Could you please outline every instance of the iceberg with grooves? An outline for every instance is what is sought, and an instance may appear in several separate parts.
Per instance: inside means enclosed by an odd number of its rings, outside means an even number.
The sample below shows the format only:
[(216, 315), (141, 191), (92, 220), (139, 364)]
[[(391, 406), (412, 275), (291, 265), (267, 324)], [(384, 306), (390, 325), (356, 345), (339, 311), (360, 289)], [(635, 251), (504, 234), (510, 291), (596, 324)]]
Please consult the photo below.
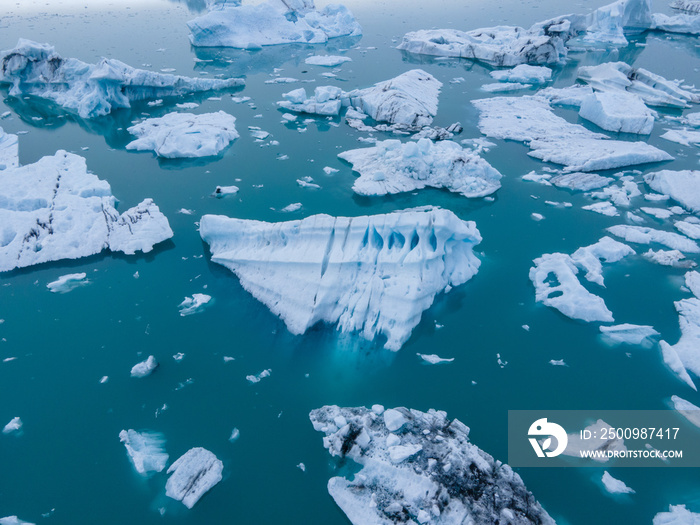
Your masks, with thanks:
[(29, 95), (50, 100), (68, 110), (76, 113), (83, 118), (91, 118), (108, 114), (114, 109), (131, 107), (132, 102), (156, 98), (181, 96), (197, 92), (228, 89), (245, 85), (242, 79), (217, 79), (191, 78), (136, 69), (117, 60), (103, 58), (96, 64), (89, 64), (73, 58), (66, 59), (57, 54), (53, 46), (20, 39), (15, 49), (0, 52), (0, 83), (11, 84), (9, 95), (19, 97)]
[(169, 457), (164, 448), (165, 439), (162, 434), (155, 432), (138, 432), (132, 429), (127, 430), (122, 430), (119, 434), (120, 440), (124, 445), (136, 471), (140, 474), (146, 474), (150, 472), (161, 472), (165, 467)]
[(325, 43), (331, 38), (343, 36), (358, 36), (362, 34), (362, 29), (352, 14), (345, 6), (337, 4), (328, 5), (321, 10), (316, 10), (313, 0), (269, 0), (255, 5), (240, 5), (240, 3), (214, 6), (208, 13), (187, 23), (190, 33), (190, 41), (192, 45), (200, 47), (229, 47), (245, 49), (258, 49), (264, 46), (295, 43), (312, 44)]
[(381, 195), (399, 193), (429, 187), (444, 188), (471, 198), (481, 197), (494, 193), (500, 186), (501, 174), (486, 161), (473, 151), (462, 147), (455, 142), (447, 140), (434, 143), (425, 137), (415, 142), (402, 143), (396, 139), (379, 142), (373, 147), (356, 149), (340, 153), (338, 157), (352, 164), (353, 170), (359, 172), (360, 176), (352, 187), (355, 192), (362, 195)]
[(653, 190), (666, 195), (677, 201), (685, 208), (694, 213), (700, 213), (700, 171), (688, 170), (681, 171), (663, 170), (644, 175), (644, 181)]
[(180, 501), (187, 507), (191, 509), (203, 495), (222, 480), (223, 464), (212, 452), (200, 447), (196, 447), (189, 450), (168, 468), (167, 473), (171, 474), (166, 483), (166, 496)]
[(312, 216), (302, 220), (274, 223), (206, 215), (200, 221), (200, 236), (209, 244), (213, 261), (228, 268), (237, 275), (243, 287), (283, 320), (292, 334), (301, 334), (320, 321), (335, 324), (342, 333), (359, 331), (364, 338), (371, 340), (380, 334), (387, 337), (386, 348), (396, 351), (406, 342), (424, 311), (432, 305), (435, 295), (467, 281), (477, 273), (480, 263), (472, 250), (482, 240), (474, 222), (462, 221), (449, 210), (428, 207), (380, 215), (353, 217)]
[(19, 166), (18, 147), (18, 135), (6, 133), (0, 126), (0, 171), (9, 168), (15, 168)]
[(554, 114), (549, 103), (544, 97), (530, 96), (521, 97), (495, 97), (471, 101), (480, 112), (478, 125), (481, 132), (489, 137), (527, 142), (531, 150), (528, 155), (549, 162), (565, 165), (565, 172), (602, 170), (674, 159), (669, 154), (644, 142), (632, 142), (608, 139), (605, 135), (593, 132), (580, 125), (571, 123)]
[(579, 111), (581, 117), (592, 122), (601, 128), (608, 131), (641, 134), (650, 134), (654, 124), (654, 113), (648, 109), (640, 97), (632, 93), (602, 92), (596, 92), (584, 98)]
[(150, 118), (128, 128), (128, 132), (139, 138), (127, 144), (126, 149), (142, 151), (147, 150), (153, 150), (158, 156), (166, 158), (189, 158), (215, 156), (225, 149), (232, 141), (239, 137), (235, 127), (236, 118), (222, 110), (215, 113), (194, 114), (173, 112), (159, 118)]
[(384, 411), (383, 406), (375, 405), (371, 409), (327, 406), (311, 411), (310, 416), (314, 429), (324, 434), (323, 444), (331, 455), (343, 461), (350, 459), (362, 467), (352, 481), (343, 477), (332, 477), (328, 483), (328, 492), (353, 525), (429, 524), (440, 525), (470, 524), (553, 525), (554, 521), (528, 491), (519, 475), (507, 465), (497, 460), (469, 441), (470, 429), (457, 419), (448, 419), (446, 413), (431, 409), (425, 412), (401, 407)]
[(669, 5), (674, 9), (685, 11), (689, 13), (700, 14), (700, 1), (696, 0), (675, 0)]
[(116, 201), (107, 182), (88, 172), (84, 158), (64, 151), (58, 151), (55, 155), (44, 157), (33, 164), (3, 171), (0, 177), (0, 272), (51, 261), (80, 258), (99, 253), (106, 249), (132, 254), (137, 251), (150, 252), (154, 245), (174, 236), (168, 221), (150, 198), (121, 214), (115, 209)]

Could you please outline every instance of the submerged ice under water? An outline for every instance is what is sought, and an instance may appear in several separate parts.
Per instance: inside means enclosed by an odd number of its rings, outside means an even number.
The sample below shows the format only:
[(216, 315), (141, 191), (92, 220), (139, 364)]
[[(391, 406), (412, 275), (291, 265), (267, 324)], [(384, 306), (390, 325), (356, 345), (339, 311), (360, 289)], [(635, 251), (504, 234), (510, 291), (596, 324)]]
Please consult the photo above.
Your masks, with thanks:
[[(0, 278), (0, 419), (6, 430), (0, 439), (0, 487), (0, 524), (9, 523), (243, 523), (347, 523), (379, 514), (396, 519), (414, 511), (419, 522), (438, 523), (435, 509), (413, 492), (403, 510), (394, 490), (409, 478), (443, 495), (458, 486), (447, 473), (435, 485), (423, 473), (434, 464), (424, 454), (445, 437), (466, 443), (483, 469), (507, 460), (506, 412), (518, 408), (677, 408), (699, 407), (696, 344), (700, 330), (697, 274), (700, 202), (698, 160), (700, 61), (696, 36), (648, 30), (692, 31), (695, 24), (661, 2), (624, 1), (592, 13), (607, 0), (587, 0), (573, 7), (552, 1), (490, 5), (452, 0), (442, 4), (346, 1), (347, 12), (304, 0), (284, 0), (293, 11), (280, 18), (281, 0), (266, 1), (269, 26), (230, 40), (243, 49), (189, 46), (231, 1), (153, 0), (130, 6), (98, 0), (44, 4), (22, 0), (0, 11), (0, 49), (13, 50), (21, 37), (49, 46), (24, 46), (0, 80), (0, 217), (0, 253), (10, 254)], [(681, 469), (619, 469), (607, 464), (598, 469), (500, 470), (475, 482), (495, 494), (509, 493), (502, 480), (514, 481), (511, 506), (481, 501), (471, 514), (515, 520), (534, 515), (564, 523), (646, 523), (698, 519), (700, 485), (694, 472)], [(481, 62), (415, 52), (429, 27), (447, 40), (457, 30), (477, 39)], [(26, 179), (18, 194), (1, 183), (45, 167), (46, 188)], [(72, 181), (53, 174), (58, 152), (81, 170)], [(343, 450), (343, 428), (359, 425), (367, 427), (352, 438), (363, 451)], [(91, 204), (79, 214), (50, 196), (54, 184), (58, 194)], [(377, 508), (356, 474), (361, 469), (383, 499)], [(213, 216), (237, 226), (211, 242)], [(493, 42), (510, 50), (506, 61), (541, 64), (502, 68)], [(100, 236), (75, 233), (87, 216), (101, 226)], [(414, 409), (387, 410), (377, 425), (367, 408), (377, 404)], [(462, 496), (449, 499), (451, 516), (470, 514)], [(405, 474), (394, 487), (386, 483), (382, 471)], [(27, 55), (49, 59), (19, 72)], [(317, 426), (334, 439), (325, 443), (309, 422), (310, 412)], [(678, 424), (698, 433), (686, 410)], [(517, 113), (520, 127), (498, 128)], [(426, 434), (428, 420), (440, 421), (440, 431)], [(495, 81), (506, 96), (481, 90)], [(443, 414), (464, 421), (447, 430)], [(328, 460), (328, 451), (362, 461)], [(636, 491), (613, 498), (604, 489)], [(518, 42), (539, 39), (521, 54)], [(490, 36), (480, 29), (506, 27)]]

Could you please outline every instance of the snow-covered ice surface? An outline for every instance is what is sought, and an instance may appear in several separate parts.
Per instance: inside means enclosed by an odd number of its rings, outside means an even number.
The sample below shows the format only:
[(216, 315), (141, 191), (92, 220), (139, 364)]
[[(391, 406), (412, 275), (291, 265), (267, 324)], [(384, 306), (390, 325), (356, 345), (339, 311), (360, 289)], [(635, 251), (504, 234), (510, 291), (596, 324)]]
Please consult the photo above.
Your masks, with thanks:
[(305, 58), (305, 63), (309, 65), (315, 65), (329, 67), (333, 67), (337, 66), (346, 62), (353, 61), (350, 57), (345, 56), (331, 55), (316, 55)]
[(699, 407), (680, 397), (675, 395), (671, 397), (673, 408), (686, 418), (690, 422), (694, 425), (700, 428), (700, 407)]
[(613, 344), (621, 344), (640, 345), (648, 348), (652, 346), (652, 340), (660, 334), (652, 326), (644, 325), (637, 325), (626, 323), (610, 326), (599, 326), (605, 340)]
[(700, 253), (700, 248), (696, 242), (676, 233), (641, 226), (627, 225), (616, 225), (606, 229), (612, 234), (629, 242), (640, 244), (649, 244), (654, 243), (661, 244), (672, 249), (687, 253)]
[(636, 490), (634, 490), (629, 487), (622, 481), (612, 476), (605, 470), (601, 480), (605, 488), (609, 493), (614, 494), (634, 494)]
[(544, 161), (564, 165), (566, 171), (596, 171), (652, 162), (673, 160), (669, 154), (644, 142), (633, 142), (608, 139), (605, 135), (593, 132), (577, 124), (573, 124), (554, 114), (548, 101), (544, 97), (525, 96), (521, 97), (496, 97), (471, 101), (480, 112), (479, 127), (481, 132), (491, 138), (508, 139), (528, 143), (531, 150), (528, 155)]
[(669, 16), (662, 13), (653, 13), (652, 29), (672, 33), (677, 33), (693, 35), (700, 35), (700, 16), (692, 14), (678, 14), (673, 16)]
[(6, 133), (0, 126), (0, 171), (9, 168), (15, 168), (19, 166), (18, 153), (18, 139), (17, 135)]
[(700, 1), (696, 0), (674, 0), (669, 7), (690, 13), (700, 13)]
[(632, 248), (607, 236), (605, 236), (595, 243), (591, 245), (577, 249), (571, 256), (571, 258), (575, 264), (586, 272), (585, 277), (588, 281), (604, 286), (602, 271), (602, 262), (611, 263), (617, 262), (627, 256), (636, 253)]
[(84, 158), (64, 151), (58, 151), (55, 155), (44, 157), (35, 163), (17, 168), (4, 170), (0, 179), (0, 272), (51, 261), (80, 258), (99, 253), (105, 249), (133, 254), (137, 251), (150, 252), (154, 245), (172, 237), (173, 233), (166, 218), (150, 198), (121, 214), (115, 209), (116, 201), (107, 182), (88, 172)]
[(471, 198), (481, 197), (494, 193), (500, 186), (501, 174), (475, 152), (449, 140), (434, 143), (428, 139), (423, 138), (415, 142), (402, 143), (398, 140), (392, 139), (376, 143), (374, 147), (351, 150), (338, 154), (340, 158), (352, 164), (353, 170), (359, 172), (360, 176), (352, 187), (355, 192), (362, 195), (381, 195), (399, 193), (429, 187), (444, 188)]
[(188, 316), (199, 312), (213, 299), (208, 294), (196, 293), (191, 297), (187, 297), (178, 305), (180, 316)]
[(145, 377), (149, 375), (158, 367), (158, 363), (155, 357), (152, 355), (145, 360), (134, 365), (131, 370), (131, 377), (137, 378), (141, 378)]
[(200, 447), (196, 447), (189, 450), (169, 467), (167, 471), (170, 476), (166, 483), (166, 496), (180, 501), (187, 507), (191, 509), (203, 495), (222, 480), (223, 464), (212, 452)]
[(47, 284), (47, 288), (54, 293), (66, 293), (76, 288), (84, 285), (88, 283), (87, 279), (87, 274), (83, 272), (79, 273), (67, 274), (59, 277), (58, 279)]
[(296, 43), (318, 44), (327, 42), (331, 38), (343, 36), (358, 36), (362, 34), (362, 28), (345, 6), (338, 4), (331, 4), (317, 11), (313, 0), (268, 0), (255, 4), (241, 5), (237, 2), (226, 5), (215, 6), (206, 14), (187, 23), (190, 33), (190, 41), (194, 46), (207, 47), (230, 47), (246, 49), (257, 49), (263, 46)]
[(654, 114), (647, 108), (642, 99), (638, 95), (630, 93), (604, 92), (596, 92), (584, 98), (580, 108), (579, 115), (597, 125), (601, 128), (608, 131), (641, 134), (651, 134), (654, 122)]
[(7, 516), (9, 517), (0, 518), (0, 525), (34, 525), (36, 524), (28, 522), (20, 519), (16, 516)]
[(526, 64), (521, 64), (513, 68), (493, 71), (489, 75), (500, 82), (507, 82), (529, 84), (543, 84), (551, 79), (552, 75), (552, 71), (550, 68), (541, 66), (533, 66)]
[(52, 46), (20, 38), (16, 48), (0, 52), (0, 83), (11, 84), (9, 94), (18, 97), (30, 95), (48, 99), (83, 118), (91, 118), (107, 114), (114, 109), (131, 107), (131, 102), (166, 97), (175, 97), (197, 92), (228, 89), (244, 85), (244, 81), (238, 78), (224, 79), (191, 78), (136, 69), (117, 60), (104, 58), (96, 64), (89, 64), (73, 58), (66, 59), (57, 54)]
[(644, 181), (653, 190), (669, 196), (680, 203), (685, 208), (694, 213), (700, 213), (700, 171), (688, 170), (677, 171), (667, 170), (663, 170), (644, 175)]
[(695, 131), (683, 129), (671, 129), (659, 136), (660, 138), (686, 146), (695, 145), (700, 145), (700, 131)]
[(7, 423), (3, 428), (2, 433), (7, 434), (20, 431), (23, 425), (23, 423), (20, 417), (15, 417)]
[(467, 523), (554, 524), (553, 520), (528, 491), (519, 475), (507, 465), (498, 461), (469, 441), (469, 428), (457, 419), (448, 419), (446, 413), (432, 409), (427, 412), (403, 408), (385, 410), (377, 404), (372, 409), (325, 406), (310, 413), (310, 418), (315, 430), (324, 433), (323, 445), (332, 456), (351, 459), (363, 467), (351, 481), (341, 476), (330, 479), (327, 490), (353, 525), (405, 523), (411, 522), (445, 525)]
[(320, 86), (315, 88), (313, 97), (308, 97), (305, 88), (300, 88), (284, 94), (283, 95), (284, 100), (277, 102), (278, 106), (286, 110), (301, 113), (315, 114), (325, 116), (337, 116), (340, 112), (342, 105), (341, 97), (342, 91), (339, 87), (333, 86)]
[(222, 151), (234, 140), (240, 136), (235, 127), (236, 118), (222, 110), (215, 113), (192, 114), (188, 113), (171, 113), (159, 118), (150, 118), (127, 129), (130, 133), (138, 138), (126, 145), (126, 149), (145, 151), (152, 150), (160, 157), (169, 158), (182, 158), (205, 157), (218, 155)]
[(237, 275), (243, 287), (283, 320), (292, 334), (301, 334), (318, 322), (336, 323), (341, 332), (359, 331), (363, 337), (370, 340), (381, 334), (387, 337), (386, 347), (396, 351), (402, 346), (420, 320), (422, 312), (432, 304), (436, 294), (465, 282), (477, 273), (480, 263), (472, 250), (482, 239), (474, 223), (461, 220), (449, 210), (427, 207), (387, 214), (349, 218), (315, 215), (300, 221), (272, 223), (206, 215), (200, 221), (200, 235), (209, 244), (213, 261), (227, 267)]
[(134, 467), (139, 474), (147, 474), (150, 472), (161, 472), (165, 467), (169, 457), (164, 448), (165, 438), (161, 433), (145, 431), (140, 433), (130, 428), (129, 430), (122, 430), (119, 434), (119, 439), (124, 445), (131, 461)]
[(669, 510), (666, 512), (661, 512), (655, 515), (653, 519), (652, 525), (698, 525), (700, 522), (700, 513), (691, 512), (685, 505), (669, 505)]

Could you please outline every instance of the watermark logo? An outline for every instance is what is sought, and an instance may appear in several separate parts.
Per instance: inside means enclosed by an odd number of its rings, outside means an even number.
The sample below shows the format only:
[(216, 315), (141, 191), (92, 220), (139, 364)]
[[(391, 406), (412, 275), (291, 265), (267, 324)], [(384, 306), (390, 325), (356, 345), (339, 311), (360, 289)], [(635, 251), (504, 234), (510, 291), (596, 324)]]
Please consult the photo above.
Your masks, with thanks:
[[(540, 440), (543, 436), (547, 436), (542, 443), (535, 437), (529, 437), (529, 441), (538, 457), (554, 457), (558, 456), (566, 449), (568, 442), (568, 437), (566, 432), (563, 427), (555, 423), (547, 421), (547, 418), (542, 418), (533, 422), (528, 431), (528, 436), (539, 436)], [(549, 450), (552, 445), (552, 438), (556, 439), (556, 448)]]

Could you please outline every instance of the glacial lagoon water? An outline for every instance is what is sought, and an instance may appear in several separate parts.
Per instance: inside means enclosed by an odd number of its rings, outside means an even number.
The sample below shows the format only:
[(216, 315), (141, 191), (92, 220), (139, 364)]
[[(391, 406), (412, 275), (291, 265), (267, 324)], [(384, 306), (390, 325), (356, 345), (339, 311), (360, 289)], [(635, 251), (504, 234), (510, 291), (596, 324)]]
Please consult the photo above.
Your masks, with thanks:
[[(22, 435), (0, 435), (0, 516), (13, 515), (35, 523), (79, 524), (224, 523), (348, 523), (325, 489), (329, 478), (355, 468), (331, 459), (308, 420), (309, 410), (328, 404), (442, 409), (470, 426), (472, 442), (501, 461), (507, 461), (507, 411), (515, 409), (663, 409), (673, 393), (699, 405), (700, 399), (664, 367), (658, 347), (608, 346), (601, 341), (596, 324), (577, 323), (536, 302), (528, 273), (534, 258), (553, 252), (570, 253), (603, 237), (605, 228), (623, 221), (580, 210), (592, 200), (582, 194), (522, 181), (519, 177), (542, 166), (522, 144), (498, 140), (483, 156), (505, 176), (493, 202), (433, 190), (376, 198), (358, 197), (350, 190), (356, 176), (336, 153), (361, 146), (358, 133), (339, 119), (283, 124), (274, 103), (289, 89), (334, 83), (344, 89), (367, 86), (420, 66), (444, 83), (435, 125), (463, 124), (461, 139), (480, 137), (473, 99), (489, 96), (478, 88), (492, 81), (489, 68), (467, 61), (411, 57), (393, 49), (406, 31), (435, 27), (473, 28), (504, 24), (525, 25), (570, 11), (585, 12), (608, 2), (451, 2), (345, 1), (365, 29), (363, 38), (333, 40), (326, 45), (276, 47), (255, 52), (191, 49), (185, 22), (197, 15), (197, 5), (165, 1), (22, 0), (0, 7), (0, 48), (11, 49), (20, 37), (51, 43), (61, 55), (93, 62), (103, 55), (156, 71), (168, 68), (187, 76), (246, 76), (247, 86), (233, 95), (251, 97), (253, 105), (233, 102), (228, 92), (211, 101), (206, 94), (182, 99), (201, 103), (195, 112), (225, 110), (236, 117), (240, 138), (215, 161), (174, 161), (126, 151), (130, 121), (171, 112), (173, 107), (140, 105), (86, 122), (38, 100), (11, 98), (2, 87), (0, 113), (12, 112), (0, 125), (19, 136), (21, 165), (63, 149), (85, 156), (89, 170), (110, 183), (122, 211), (151, 196), (170, 221), (175, 237), (145, 256), (104, 255), (42, 265), (0, 274), (0, 424), (20, 415), (24, 424)], [(439, 297), (397, 354), (353, 335), (339, 335), (332, 326), (317, 326), (302, 336), (293, 336), (268, 309), (243, 290), (233, 274), (211, 261), (197, 230), (197, 219), (207, 213), (270, 221), (295, 219), (318, 213), (349, 216), (382, 213), (429, 204), (441, 206), (477, 223), (484, 240), (477, 249), (483, 265), (473, 280)], [(700, 511), (700, 476), (692, 469), (628, 469), (611, 472), (637, 491), (625, 499), (609, 497), (600, 485), (601, 469), (519, 469), (528, 488), (559, 524), (646, 523), (673, 503)], [(636, 255), (604, 268), (606, 288), (592, 290), (602, 296), (618, 322), (652, 325), (673, 344), (680, 334), (673, 302), (689, 295), (681, 290), (684, 270), (657, 266)], [(172, 461), (194, 446), (206, 447), (224, 462), (224, 479), (191, 510), (164, 496), (165, 473), (143, 478), (135, 472), (117, 435), (127, 428), (162, 432)], [(700, 55), (697, 38), (651, 33), (635, 38), (627, 48), (578, 54), (555, 74), (555, 87), (574, 83), (576, 67), (617, 59), (700, 86)], [(676, 156), (668, 169), (697, 169), (699, 150), (658, 139), (666, 126), (658, 120), (648, 142)], [(307, 53), (335, 53), (343, 49), (354, 60), (341, 66), (332, 80), (319, 75), (330, 70), (304, 64)], [(45, 285), (66, 273), (87, 272), (90, 283), (65, 294), (50, 294)], [(177, 304), (194, 293), (208, 293), (214, 299), (201, 313), (181, 318)], [(131, 366), (152, 354), (161, 362), (157, 371), (145, 380), (128, 377)], [(247, 126), (260, 126), (280, 145), (263, 147), (250, 136)], [(415, 353), (455, 357), (453, 363), (428, 367)], [(309, 84), (265, 84), (275, 70)], [(239, 185), (240, 193), (220, 199), (210, 196), (217, 185)], [(594, 130), (572, 110), (558, 108), (555, 113)], [(321, 190), (298, 187), (296, 178), (312, 176)], [(251, 385), (245, 376), (271, 368), (271, 376)], [(302, 210), (286, 215), (278, 210), (295, 201), (304, 204)], [(570, 209), (548, 206), (546, 200), (572, 202)], [(240, 439), (230, 443), (232, 428), (240, 429)], [(568, 366), (550, 366), (550, 359), (563, 359)], [(544, 215), (543, 221), (532, 221), (532, 212)], [(649, 225), (672, 230), (651, 218)], [(657, 0), (655, 10), (671, 12)], [(326, 176), (325, 165), (340, 171)]]

